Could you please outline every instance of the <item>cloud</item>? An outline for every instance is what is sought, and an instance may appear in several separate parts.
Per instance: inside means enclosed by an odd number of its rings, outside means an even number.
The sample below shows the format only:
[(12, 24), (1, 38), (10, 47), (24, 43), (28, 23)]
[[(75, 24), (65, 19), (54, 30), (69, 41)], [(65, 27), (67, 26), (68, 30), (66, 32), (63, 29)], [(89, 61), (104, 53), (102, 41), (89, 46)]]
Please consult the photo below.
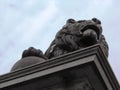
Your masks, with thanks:
[(22, 37), (21, 41), (25, 41), (30, 40), (39, 32), (42, 31), (43, 28), (47, 22), (53, 18), (57, 11), (57, 6), (56, 8), (55, 1), (53, 0), (49, 2), (47, 7), (42, 11), (41, 11), (36, 15), (33, 17), (29, 17), (22, 21), (21, 24), (20, 23), (17, 27), (17, 30), (20, 31), (22, 30), (24, 32)]
[(102, 11), (106, 11), (107, 9), (113, 5), (113, 0), (93, 0), (93, 5), (97, 7), (96, 8)]

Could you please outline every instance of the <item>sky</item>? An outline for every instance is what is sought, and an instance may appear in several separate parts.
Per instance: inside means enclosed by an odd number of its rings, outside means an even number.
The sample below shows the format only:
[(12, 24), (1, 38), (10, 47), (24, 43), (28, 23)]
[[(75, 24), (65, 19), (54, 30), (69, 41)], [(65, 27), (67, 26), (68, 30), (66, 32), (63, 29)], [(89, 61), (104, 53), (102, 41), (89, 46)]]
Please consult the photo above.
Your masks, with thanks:
[(120, 39), (119, 41), (120, 35), (120, 27), (119, 23), (120, 15), (120, 0), (0, 0), (0, 75), (2, 75), (9, 72), (11, 68), (21, 57), (22, 51), (32, 46), (45, 52), (54, 38), (56, 33), (59, 31), (66, 22), (67, 19), (72, 18), (76, 20), (82, 20), (86, 19), (87, 20), (91, 19), (95, 17), (101, 20), (103, 29), (103, 33), (109, 45), (109, 55), (108, 60), (119, 82), (120, 82), (120, 63), (119, 59), (120, 51)]

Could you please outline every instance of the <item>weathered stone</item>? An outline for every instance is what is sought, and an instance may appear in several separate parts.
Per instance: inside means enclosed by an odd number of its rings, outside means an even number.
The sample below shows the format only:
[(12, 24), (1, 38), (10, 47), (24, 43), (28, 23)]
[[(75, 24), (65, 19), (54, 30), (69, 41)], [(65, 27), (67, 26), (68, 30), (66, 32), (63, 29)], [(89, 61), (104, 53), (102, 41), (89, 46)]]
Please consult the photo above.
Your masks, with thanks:
[(25, 57), (17, 61), (12, 68), (11, 71), (15, 71), (18, 70), (31, 66), (32, 65), (36, 65), (34, 64), (45, 62), (45, 59), (39, 57), (33, 56), (28, 56), (30, 57)]
[(29, 66), (29, 67), (22, 69), (0, 76), (0, 90), (119, 90), (120, 88), (118, 81), (117, 81), (111, 68), (105, 55), (102, 50), (100, 45), (94, 45), (86, 48), (85, 48), (71, 52), (41, 63)]

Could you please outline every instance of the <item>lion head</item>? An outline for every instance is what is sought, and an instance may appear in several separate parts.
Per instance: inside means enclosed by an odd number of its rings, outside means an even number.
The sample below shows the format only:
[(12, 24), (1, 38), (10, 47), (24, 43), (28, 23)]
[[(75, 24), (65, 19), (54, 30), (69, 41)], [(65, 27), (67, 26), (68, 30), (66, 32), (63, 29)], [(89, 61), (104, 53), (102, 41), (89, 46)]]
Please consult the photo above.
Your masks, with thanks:
[(108, 50), (108, 45), (106, 44), (105, 39), (103, 40), (102, 29), (101, 25), (101, 21), (95, 18), (91, 19), (93, 20), (81, 20), (77, 21), (73, 19), (68, 19), (66, 23), (62, 28), (56, 35), (55, 38), (46, 52), (45, 55), (46, 56), (49, 58), (55, 57), (63, 54), (66, 53), (82, 48), (92, 45), (99, 43), (103, 43), (104, 40), (104, 45), (105, 43)]

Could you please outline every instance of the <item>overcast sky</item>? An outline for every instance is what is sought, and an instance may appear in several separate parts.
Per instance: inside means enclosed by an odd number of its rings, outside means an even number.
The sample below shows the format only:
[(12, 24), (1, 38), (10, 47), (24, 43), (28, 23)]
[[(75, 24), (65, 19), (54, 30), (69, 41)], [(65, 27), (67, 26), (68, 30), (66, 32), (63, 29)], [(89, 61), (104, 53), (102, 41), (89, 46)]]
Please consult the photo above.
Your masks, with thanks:
[(50, 43), (54, 38), (56, 33), (60, 30), (65, 23), (67, 19), (72, 18), (76, 19), (74, 20), (90, 19), (94, 17), (95, 17), (101, 20), (103, 29), (103, 34), (104, 34), (109, 45), (109, 56), (108, 60), (118, 79), (120, 82), (120, 63), (119, 59), (120, 51), (120, 11), (120, 0), (0, 0), (0, 75), (4, 74), (10, 71), (11, 68), (17, 60), (18, 61), (21, 57), (21, 55), (23, 50), (29, 48), (27, 47), (33, 46), (40, 49), (44, 52), (45, 52), (48, 47)]

